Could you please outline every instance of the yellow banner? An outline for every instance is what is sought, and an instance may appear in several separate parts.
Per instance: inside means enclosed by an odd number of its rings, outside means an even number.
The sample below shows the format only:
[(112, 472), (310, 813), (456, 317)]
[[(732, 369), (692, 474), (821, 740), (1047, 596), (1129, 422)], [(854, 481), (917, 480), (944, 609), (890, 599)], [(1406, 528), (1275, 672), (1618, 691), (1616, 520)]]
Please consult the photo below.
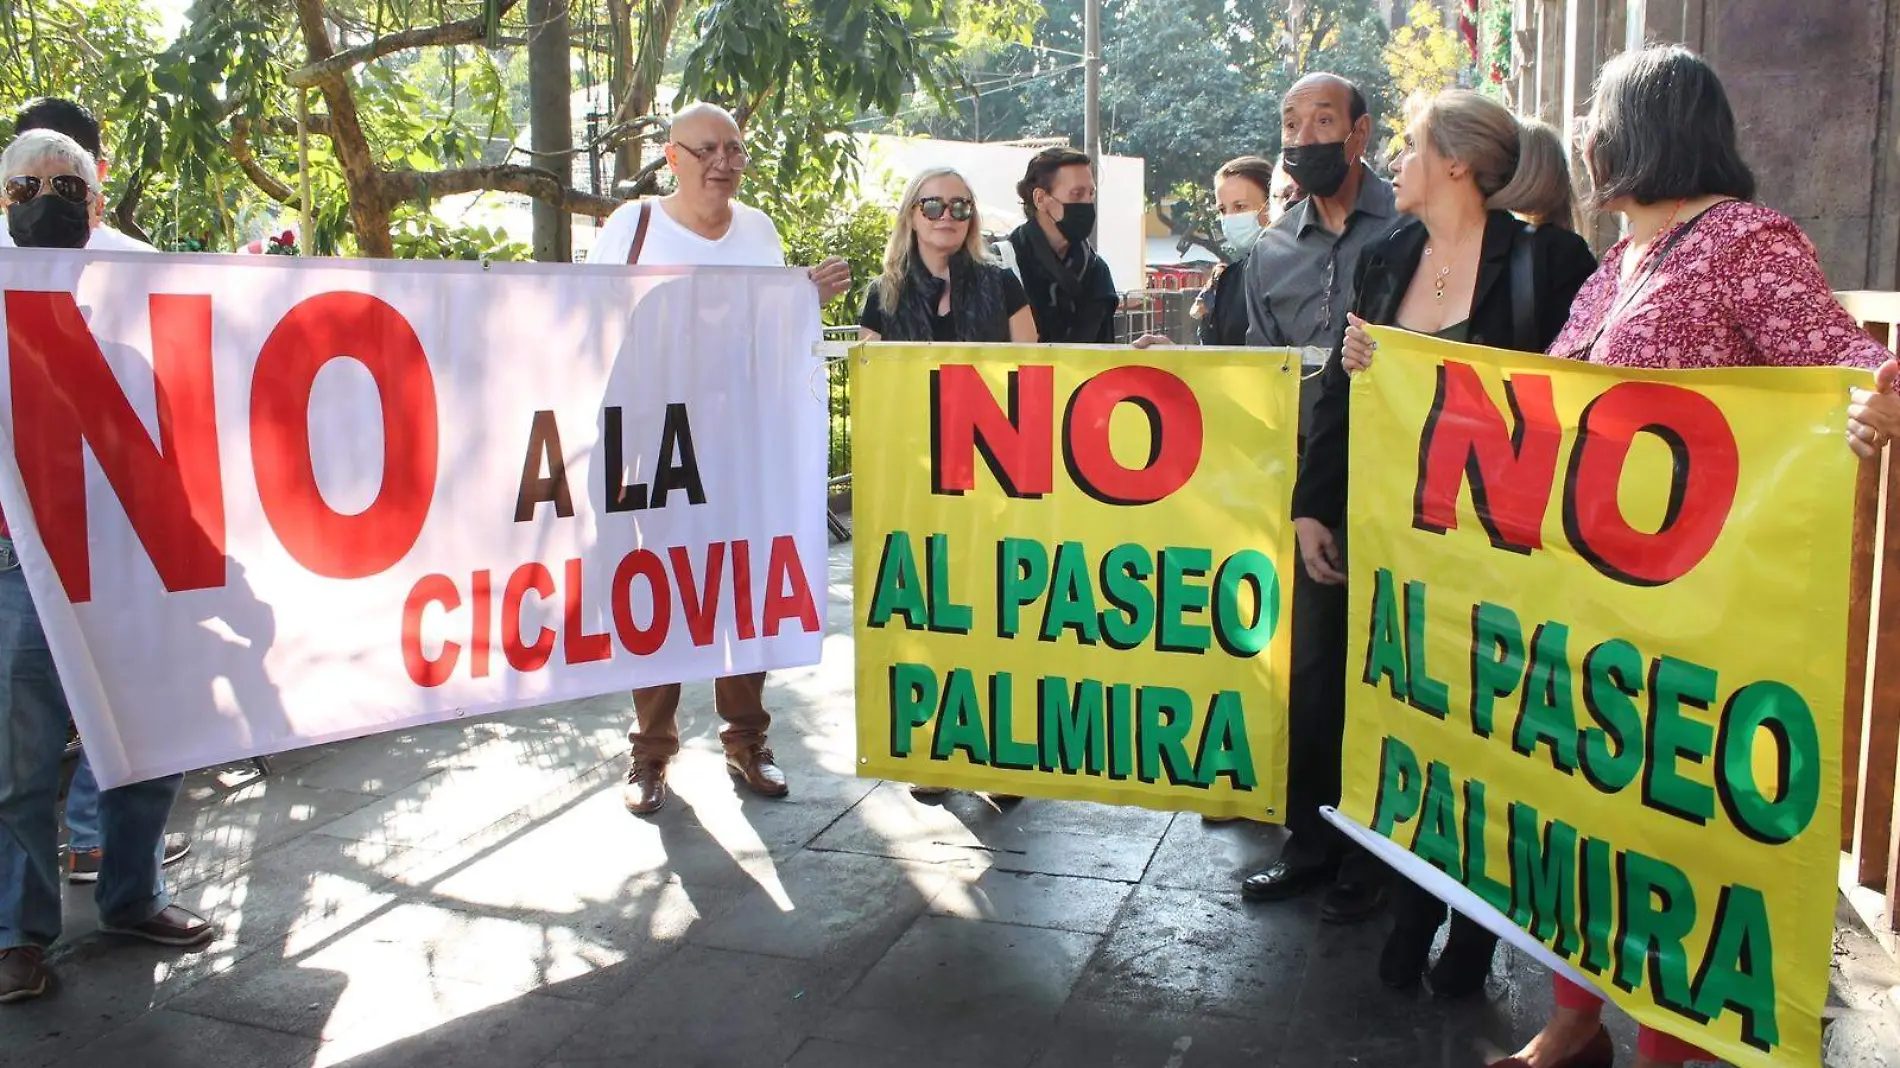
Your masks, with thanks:
[(1289, 519), (1299, 368), (1295, 354), (1276, 351), (879, 344), (854, 348), (851, 363), (859, 774), (930, 785), (1283, 820), (1292, 537)]
[(1343, 814), (1412, 855), (1388, 858), (1467, 904), (1478, 899), (1509, 919), (1546, 961), (1595, 985), (1642, 1022), (1697, 1044), (1738, 1066), (1817, 1064), (1836, 890), (1848, 578), (1855, 462), (1843, 438), (1849, 391), (1865, 374), (1838, 369), (1645, 372), (1588, 366), (1378, 330), (1379, 359), (1353, 382), (1349, 545), (1352, 600)]

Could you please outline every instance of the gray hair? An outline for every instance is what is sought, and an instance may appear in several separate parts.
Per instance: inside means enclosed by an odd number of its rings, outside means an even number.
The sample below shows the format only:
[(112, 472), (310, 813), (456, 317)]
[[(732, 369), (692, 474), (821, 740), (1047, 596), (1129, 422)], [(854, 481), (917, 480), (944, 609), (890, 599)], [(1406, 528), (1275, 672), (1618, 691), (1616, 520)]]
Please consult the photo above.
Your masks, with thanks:
[(64, 164), (85, 181), (95, 195), (99, 194), (97, 161), (94, 156), (70, 137), (52, 130), (34, 129), (19, 134), (0, 154), (0, 178), (16, 177), (51, 162)]

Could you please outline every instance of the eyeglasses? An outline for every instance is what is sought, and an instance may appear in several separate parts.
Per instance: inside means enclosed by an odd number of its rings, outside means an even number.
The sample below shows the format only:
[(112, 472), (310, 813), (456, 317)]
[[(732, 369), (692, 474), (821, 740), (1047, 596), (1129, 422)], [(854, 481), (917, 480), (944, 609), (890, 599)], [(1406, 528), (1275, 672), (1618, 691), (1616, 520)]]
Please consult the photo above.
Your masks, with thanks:
[(75, 175), (63, 174), (44, 180), (37, 176), (18, 176), (5, 180), (6, 202), (11, 205), (25, 204), (38, 196), (48, 184), (54, 193), (63, 199), (76, 204), (87, 204), (90, 198), (91, 188), (85, 180)]
[(704, 165), (711, 166), (721, 162), (736, 170), (745, 168), (748, 160), (748, 154), (743, 144), (737, 141), (729, 142), (723, 145), (711, 145), (696, 147), (677, 141), (669, 142), (684, 150)]
[(929, 221), (940, 221), (946, 213), (955, 221), (967, 221), (974, 217), (975, 211), (974, 203), (970, 199), (962, 197), (946, 198), (933, 196), (922, 198), (916, 202), (916, 206)]

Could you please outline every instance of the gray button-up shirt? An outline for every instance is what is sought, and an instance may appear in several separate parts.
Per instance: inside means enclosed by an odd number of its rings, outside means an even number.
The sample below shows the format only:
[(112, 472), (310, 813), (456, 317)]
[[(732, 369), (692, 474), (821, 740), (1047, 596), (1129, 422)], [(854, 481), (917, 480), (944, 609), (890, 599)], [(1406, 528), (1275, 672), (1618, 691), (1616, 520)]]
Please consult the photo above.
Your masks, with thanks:
[(1342, 336), (1346, 315), (1355, 299), (1354, 277), (1362, 251), (1394, 230), (1399, 218), (1391, 184), (1362, 163), (1362, 180), (1358, 195), (1340, 235), (1327, 230), (1312, 199), (1301, 202), (1261, 235), (1247, 259), (1245, 289), (1249, 321), (1248, 344), (1269, 347), (1312, 347), (1330, 351)]

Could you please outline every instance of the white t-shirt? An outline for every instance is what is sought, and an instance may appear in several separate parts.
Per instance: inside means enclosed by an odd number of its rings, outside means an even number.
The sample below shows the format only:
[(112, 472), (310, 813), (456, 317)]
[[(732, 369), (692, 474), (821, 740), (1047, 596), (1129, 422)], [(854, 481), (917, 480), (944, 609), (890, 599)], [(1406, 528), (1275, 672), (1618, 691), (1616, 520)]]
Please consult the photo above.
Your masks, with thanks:
[[(639, 260), (639, 265), (668, 266), (744, 266), (769, 267), (785, 265), (781, 239), (771, 219), (759, 210), (735, 201), (731, 202), (733, 221), (725, 234), (716, 241), (702, 237), (674, 220), (657, 199), (648, 201), (651, 219)], [(625, 264), (638, 227), (641, 201), (631, 201), (616, 209), (598, 235), (586, 261), (591, 264)]]
[[(157, 251), (154, 247), (108, 226), (102, 224), (93, 228), (86, 247), (94, 250), (111, 251), (136, 251), (153, 252)], [(10, 233), (4, 224), (4, 218), (0, 216), (0, 247), (10, 248), (14, 246)]]

